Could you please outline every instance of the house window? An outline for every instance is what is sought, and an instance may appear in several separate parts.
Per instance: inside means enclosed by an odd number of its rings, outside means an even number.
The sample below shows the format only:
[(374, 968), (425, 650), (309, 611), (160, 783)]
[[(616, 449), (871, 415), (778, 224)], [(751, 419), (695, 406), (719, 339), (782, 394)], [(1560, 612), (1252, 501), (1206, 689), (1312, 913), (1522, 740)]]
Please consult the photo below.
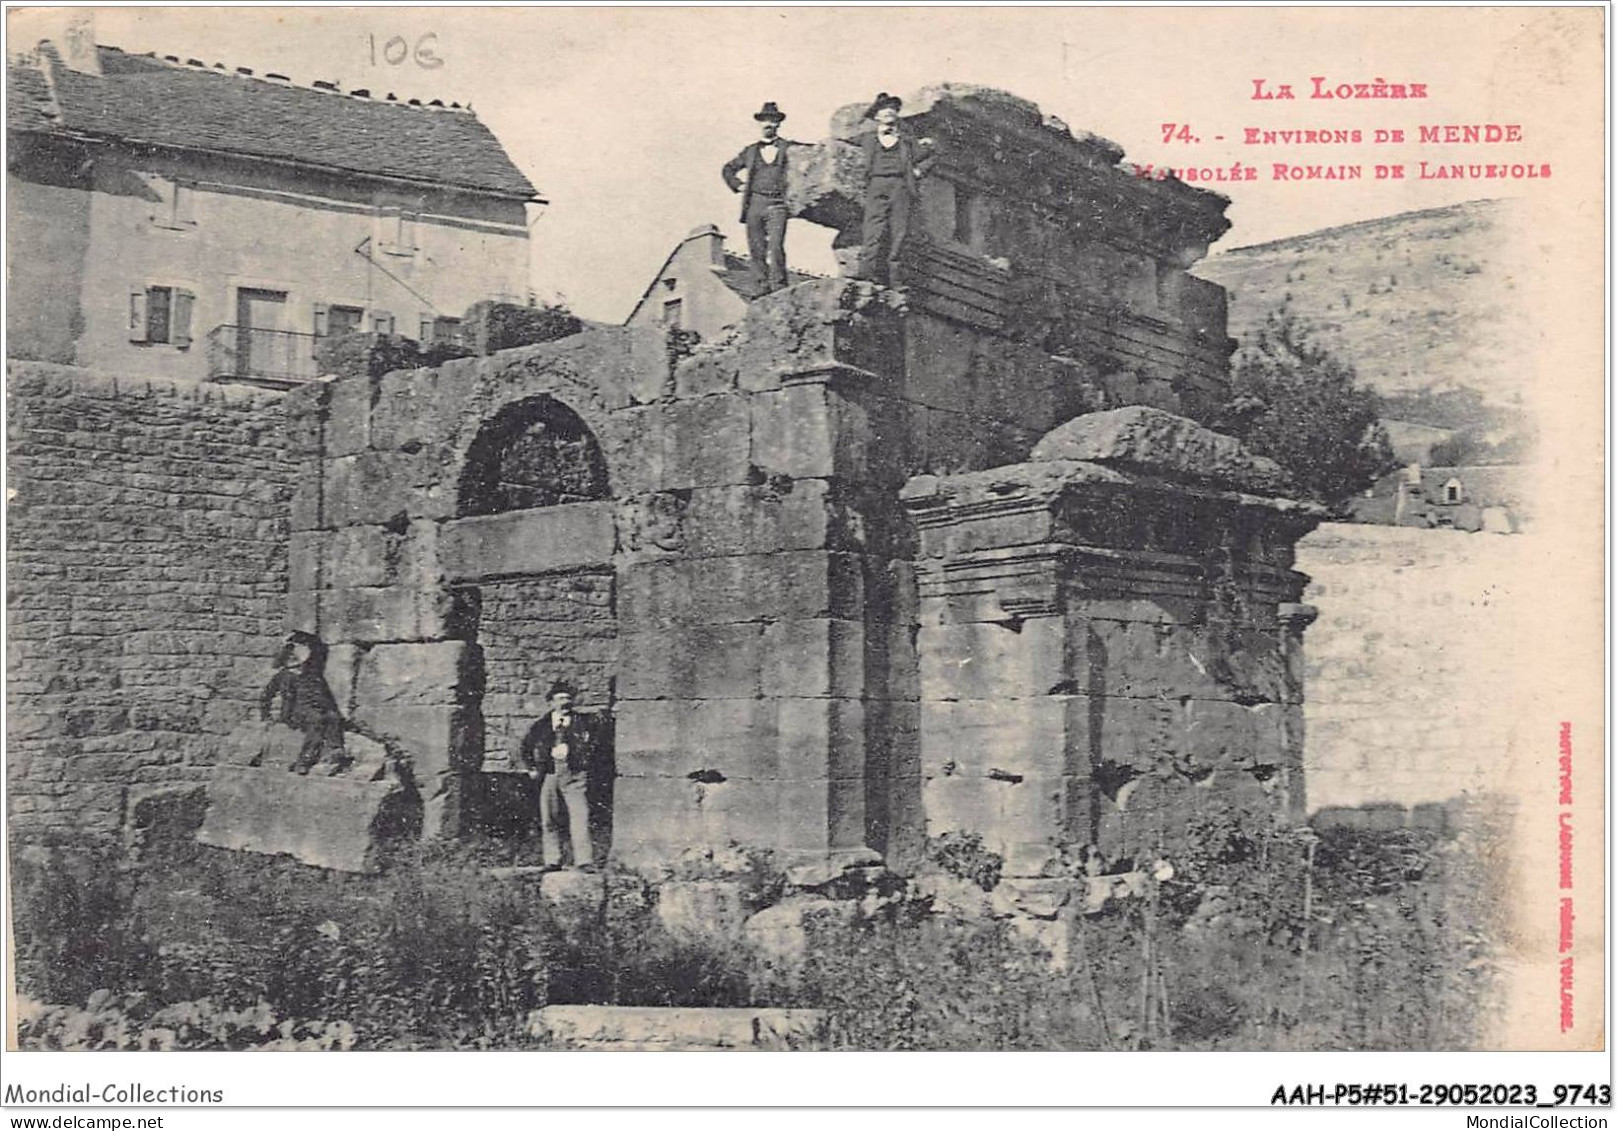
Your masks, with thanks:
[(662, 309), (662, 321), (665, 326), (680, 327), (682, 323), (682, 299), (673, 299), (664, 302)]
[(317, 337), (336, 337), (361, 331), (364, 327), (364, 310), (357, 306), (316, 304), (314, 308), (314, 332)]
[(128, 332), (130, 341), (148, 344), (169, 344), (186, 349), (191, 343), (191, 322), (195, 296), (188, 290), (174, 285), (132, 285), (129, 294)]
[(1463, 487), (1459, 479), (1450, 479), (1444, 486), (1444, 502), (1451, 504), (1457, 504), (1463, 501)]
[(374, 311), (371, 316), (371, 332), (381, 335), (391, 335), (395, 333), (395, 322), (394, 317), (390, 312), (382, 311)]
[(419, 326), (420, 336), (419, 340), (421, 345), (438, 344), (453, 344), (459, 342), (461, 331), (461, 319), (424, 314), (420, 316)]
[(418, 214), (395, 206), (385, 206), (380, 209), (380, 221), (378, 243), (382, 251), (388, 254), (404, 256), (414, 255), (416, 251), (416, 231)]

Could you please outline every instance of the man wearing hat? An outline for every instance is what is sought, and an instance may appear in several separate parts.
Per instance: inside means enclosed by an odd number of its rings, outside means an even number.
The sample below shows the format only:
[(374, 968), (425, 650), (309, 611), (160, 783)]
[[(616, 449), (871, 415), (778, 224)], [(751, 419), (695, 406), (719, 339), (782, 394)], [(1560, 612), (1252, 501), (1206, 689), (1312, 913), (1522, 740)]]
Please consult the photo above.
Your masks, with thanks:
[[(784, 242), (788, 215), (785, 197), (789, 142), (779, 136), (779, 127), (785, 116), (773, 101), (767, 101), (753, 118), (760, 123), (760, 140), (749, 145), (722, 167), (722, 175), (730, 191), (743, 193), (741, 217), (746, 226), (752, 278), (756, 295), (761, 295), (786, 286), (788, 278)], [(745, 182), (737, 175), (746, 170)]]
[(865, 163), (863, 238), (857, 277), (885, 284), (892, 280), (893, 269), (909, 231), (913, 212), (919, 202), (918, 180), (927, 172), (936, 157), (926, 152), (932, 143), (926, 139), (913, 143), (898, 130), (902, 99), (881, 91), (864, 116), (875, 121), (877, 127), (863, 139)]
[(554, 869), (563, 866), (563, 840), (570, 841), (573, 866), (592, 870), (595, 864), (589, 821), (589, 788), (592, 771), (599, 772), (603, 758), (601, 737), (592, 720), (573, 711), (576, 688), (561, 679), (551, 685), (548, 695), (550, 710), (531, 728), (519, 747), (519, 758), (531, 779), (539, 780), (539, 812), (543, 854), (546, 866)]

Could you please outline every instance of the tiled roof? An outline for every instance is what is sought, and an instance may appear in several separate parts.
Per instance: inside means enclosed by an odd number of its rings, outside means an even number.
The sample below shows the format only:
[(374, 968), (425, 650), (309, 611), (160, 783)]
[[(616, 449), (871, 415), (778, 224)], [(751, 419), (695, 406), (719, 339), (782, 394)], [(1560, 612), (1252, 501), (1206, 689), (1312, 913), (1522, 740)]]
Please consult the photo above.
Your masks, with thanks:
[(48, 130), (54, 125), (56, 110), (43, 73), (38, 67), (12, 61), (7, 65), (7, 129), (30, 131)]
[[(530, 199), (536, 197), (532, 184), (512, 163), (497, 139), (469, 110), (413, 105), (299, 86), (193, 64), (179, 64), (99, 46), (101, 75), (86, 74), (64, 66), (52, 45), (41, 44), (36, 65), (8, 61), (8, 129), (49, 130), (149, 146), (207, 150)], [(58, 115), (52, 120), (42, 110), (53, 103)]]
[(1481, 506), (1503, 505), (1508, 506), (1521, 505), (1524, 496), (1523, 469), (1516, 465), (1471, 465), (1467, 466), (1433, 466), (1421, 468), (1422, 485), (1429, 497), (1439, 497), (1446, 482), (1451, 479), (1458, 479), (1462, 485), (1466, 501)]

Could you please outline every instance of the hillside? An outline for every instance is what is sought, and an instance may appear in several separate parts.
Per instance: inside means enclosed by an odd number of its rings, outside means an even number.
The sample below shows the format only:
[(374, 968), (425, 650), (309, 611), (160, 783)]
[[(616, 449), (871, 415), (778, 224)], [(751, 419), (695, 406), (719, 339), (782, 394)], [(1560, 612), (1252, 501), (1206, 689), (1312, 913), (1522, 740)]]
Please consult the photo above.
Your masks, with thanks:
[(1285, 305), (1316, 328), (1321, 341), (1356, 368), (1361, 380), (1389, 399), (1387, 416), (1424, 425), (1494, 436), (1509, 428), (1519, 403), (1521, 366), (1515, 356), (1529, 340), (1513, 298), (1515, 274), (1508, 255), (1509, 201), (1475, 201), (1445, 208), (1399, 214), (1213, 255), (1194, 272), (1229, 289), (1231, 334), (1240, 341), (1260, 327), (1270, 313)]

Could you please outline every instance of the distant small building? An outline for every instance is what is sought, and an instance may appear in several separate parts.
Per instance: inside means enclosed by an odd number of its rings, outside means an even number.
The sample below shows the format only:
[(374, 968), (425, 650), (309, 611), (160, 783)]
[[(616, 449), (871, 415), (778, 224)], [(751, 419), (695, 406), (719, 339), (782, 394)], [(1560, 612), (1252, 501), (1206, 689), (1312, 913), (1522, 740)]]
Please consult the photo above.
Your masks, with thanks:
[[(723, 234), (716, 225), (708, 224), (693, 229), (672, 251), (624, 323), (633, 326), (670, 326), (697, 332), (703, 340), (710, 340), (742, 318), (748, 302), (757, 296), (748, 258), (727, 251)], [(798, 283), (815, 276), (791, 270), (788, 283)]]
[(527, 205), (542, 201), (487, 127), (460, 105), (409, 100), (325, 82), (299, 87), (283, 76), (191, 60), (129, 54), (79, 34), (7, 61), (9, 356), (77, 365), (137, 376), (249, 381), (282, 386), (313, 378), (317, 340), (357, 329), (396, 333), (427, 342), (457, 335), (461, 313), (480, 299), (524, 302), (530, 277)]
[(1360, 496), (1347, 501), (1352, 522), (1431, 528), (1448, 528), (1472, 532), (1512, 533), (1521, 530), (1525, 517), (1522, 467), (1518, 465), (1486, 465), (1427, 467), (1413, 463), (1384, 477)]

